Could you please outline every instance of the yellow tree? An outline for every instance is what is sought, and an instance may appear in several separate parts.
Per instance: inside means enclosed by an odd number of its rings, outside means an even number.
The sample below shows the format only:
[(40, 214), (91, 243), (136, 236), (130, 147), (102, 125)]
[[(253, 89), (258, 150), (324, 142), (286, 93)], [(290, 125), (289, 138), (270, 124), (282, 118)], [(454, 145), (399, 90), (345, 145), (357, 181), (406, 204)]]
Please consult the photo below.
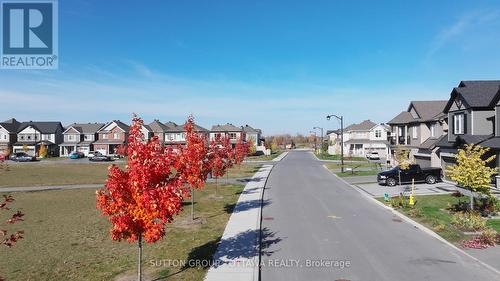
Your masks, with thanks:
[(272, 144), (271, 145), (271, 151), (274, 152), (278, 151), (279, 147), (278, 146), (278, 142), (275, 140), (277, 139), (273, 140)]
[[(490, 149), (481, 147), (480, 145), (466, 144), (463, 149), (459, 149), (456, 158), (457, 165), (449, 166), (446, 171), (447, 175), (454, 181), (461, 186), (473, 192), (478, 192), (486, 195), (490, 195), (490, 189), (491, 177), (497, 172), (497, 168), (490, 168), (487, 164), (493, 161), (496, 157), (496, 155), (486, 156)], [(471, 209), (473, 209), (473, 195), (471, 195)]]
[(399, 178), (399, 182), (401, 185), (401, 170), (407, 170), (412, 163), (412, 162), (409, 156), (409, 151), (399, 146), (395, 148), (395, 159), (397, 162), (400, 169), (398, 174)]
[(47, 156), (47, 149), (45, 144), (41, 144), (40, 148), (39, 149), (39, 157), (44, 158)]
[(248, 155), (254, 155), (256, 152), (256, 147), (252, 138), (251, 137), (248, 141), (248, 145), (249, 149), (248, 151)]

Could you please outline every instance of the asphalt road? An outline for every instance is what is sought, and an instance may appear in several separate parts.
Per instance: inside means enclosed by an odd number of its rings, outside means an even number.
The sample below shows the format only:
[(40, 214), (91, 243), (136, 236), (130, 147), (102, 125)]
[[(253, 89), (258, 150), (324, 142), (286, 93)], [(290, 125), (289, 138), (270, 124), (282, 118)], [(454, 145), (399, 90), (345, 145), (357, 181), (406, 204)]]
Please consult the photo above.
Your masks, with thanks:
[(483, 280), (487, 281), (500, 280), (499, 275), (468, 256), (406, 223), (397, 218), (390, 212), (365, 198), (357, 191), (348, 186), (322, 167), (322, 163), (314, 158), (311, 153), (303, 151), (292, 152), (273, 168), (265, 189), (262, 228), (262, 243), (261, 280), (266, 281), (286, 280), (312, 281), (317, 280), (362, 280), (370, 281), (405, 280), (454, 280)]

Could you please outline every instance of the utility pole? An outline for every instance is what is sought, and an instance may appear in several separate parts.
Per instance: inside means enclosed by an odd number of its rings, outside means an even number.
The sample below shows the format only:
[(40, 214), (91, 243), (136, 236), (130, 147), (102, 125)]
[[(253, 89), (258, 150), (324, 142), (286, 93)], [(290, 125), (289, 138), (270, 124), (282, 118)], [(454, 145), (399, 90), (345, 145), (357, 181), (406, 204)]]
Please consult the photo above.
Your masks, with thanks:
[(343, 174), (344, 170), (344, 146), (343, 135), (344, 129), (343, 120), (343, 116), (339, 116), (332, 114), (333, 115), (328, 115), (326, 116), (327, 120), (330, 120), (332, 116), (333, 117), (337, 118), (340, 122), (341, 127), (340, 131), (341, 143), (341, 171)]

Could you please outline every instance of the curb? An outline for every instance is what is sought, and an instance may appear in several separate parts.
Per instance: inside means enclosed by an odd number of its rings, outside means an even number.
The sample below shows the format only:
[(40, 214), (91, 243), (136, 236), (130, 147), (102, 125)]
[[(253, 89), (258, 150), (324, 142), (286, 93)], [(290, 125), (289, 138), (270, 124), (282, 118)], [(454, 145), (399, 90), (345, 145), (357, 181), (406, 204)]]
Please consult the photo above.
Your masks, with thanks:
[[(251, 281), (258, 281), (260, 273), (260, 253), (263, 194), (266, 183), (274, 165), (263, 165), (253, 176), (254, 181), (248, 182), (242, 192), (225, 228), (224, 232), (218, 245), (213, 257), (213, 262), (204, 279), (206, 281), (230, 281), (234, 280)], [(240, 252), (242, 248), (244, 252)]]
[[(340, 177), (333, 173), (332, 173), (335, 177), (351, 187), (357, 191), (364, 197), (370, 201), (384, 208), (400, 218), (414, 227), (422, 231), (432, 237), (440, 241), (475, 261), (492, 271), (500, 276), (500, 271), (495, 268), (471, 255), (448, 241), (430, 229), (392, 208), (386, 205), (372, 197), (368, 195), (357, 187), (349, 183)], [(324, 164), (323, 166), (324, 168), (331, 172)]]
[(288, 151), (286, 151), (280, 154), (280, 155), (276, 157), (272, 160), (270, 161), (274, 162), (278, 162), (280, 161), (288, 155)]

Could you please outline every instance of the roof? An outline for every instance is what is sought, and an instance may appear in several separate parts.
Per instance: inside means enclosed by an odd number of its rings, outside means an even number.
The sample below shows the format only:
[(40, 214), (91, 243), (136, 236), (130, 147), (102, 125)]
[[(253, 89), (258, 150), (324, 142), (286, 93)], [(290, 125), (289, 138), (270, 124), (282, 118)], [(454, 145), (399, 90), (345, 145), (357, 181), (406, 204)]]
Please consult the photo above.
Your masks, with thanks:
[(419, 116), (418, 121), (422, 121), (420, 122), (435, 120), (435, 117), (442, 113), (445, 107), (449, 100), (434, 100), (432, 101), (411, 101), (408, 110), (409, 112), (412, 106)]
[(165, 132), (169, 127), (165, 124), (161, 123), (158, 119), (155, 120), (149, 124), (148, 125), (152, 132)]
[(482, 146), (496, 149), (500, 149), (500, 137), (494, 137), (485, 141), (480, 145)]
[(242, 126), (242, 130), (247, 133), (261, 133), (261, 130), (260, 129), (256, 129), (248, 125), (244, 125), (246, 126)]
[(491, 107), (495, 106), (498, 101), (500, 97), (500, 80), (478, 80), (474, 81), (461, 81), (458, 87), (453, 88), (449, 99), (445, 108), (446, 113), (450, 108), (457, 97), (460, 96), (467, 105), (472, 108), (480, 108)]
[(429, 138), (419, 145), (419, 148), (426, 149), (433, 149), (436, 145), (436, 144), (442, 137), (446, 137), (447, 139), (447, 135), (444, 135), (439, 138)]
[[(184, 125), (178, 125), (172, 122), (169, 122), (170, 127), (165, 131), (168, 132), (185, 132), (185, 130)], [(196, 124), (194, 124), (194, 131), (197, 132), (208, 132), (208, 130)], [(168, 124), (167, 122), (166, 124)]]
[(358, 124), (353, 124), (344, 129), (344, 131), (367, 131), (371, 129), (377, 125), (377, 124), (373, 122), (370, 120), (365, 120)]
[(241, 132), (242, 130), (242, 128), (232, 125), (234, 124), (227, 123), (223, 125), (213, 125), (211, 131), (218, 132)]
[(63, 129), (62, 124), (59, 122), (38, 122), (28, 121), (30, 122), (25, 122), (21, 123), (18, 129), (18, 132), (20, 132), (26, 128), (31, 126), (35, 128), (43, 134), (49, 134), (56, 133), (58, 129)]
[(95, 133), (105, 125), (104, 123), (75, 123), (70, 125), (66, 128), (66, 132), (69, 128), (73, 128), (79, 132), (83, 134), (93, 134)]
[(482, 143), (487, 140), (493, 137), (493, 135), (465, 135), (457, 136), (454, 141), (448, 141), (447, 135), (443, 135), (439, 140), (435, 145), (435, 146), (440, 147), (455, 148), (463, 146), (465, 144), (479, 144), (483, 145)]
[(129, 130), (129, 125), (128, 125), (124, 123), (119, 120), (113, 120), (104, 125), (99, 131), (102, 130), (112, 123), (114, 123), (121, 129), (126, 132), (130, 131)]
[(411, 113), (407, 111), (404, 111), (398, 114), (398, 115), (388, 122), (386, 123), (389, 124), (404, 124), (412, 122), (416, 121), (415, 120), (415, 119), (411, 114)]
[(18, 129), (21, 123), (16, 120), (15, 118), (11, 118), (11, 119), (4, 121), (0, 123), (0, 126), (7, 130), (9, 132), (13, 132), (13, 133), (17, 132)]

